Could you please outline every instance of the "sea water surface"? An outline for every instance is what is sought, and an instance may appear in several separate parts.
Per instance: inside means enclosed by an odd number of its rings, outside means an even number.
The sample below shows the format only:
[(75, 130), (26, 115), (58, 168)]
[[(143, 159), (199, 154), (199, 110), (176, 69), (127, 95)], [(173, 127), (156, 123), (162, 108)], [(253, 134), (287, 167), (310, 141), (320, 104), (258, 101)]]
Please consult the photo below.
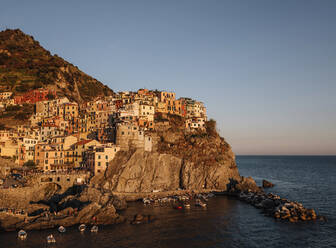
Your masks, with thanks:
[[(98, 233), (92, 234), (88, 232), (81, 234), (76, 227), (68, 228), (66, 233), (60, 235), (57, 230), (29, 231), (27, 241), (17, 241), (16, 232), (0, 233), (0, 247), (35, 247), (89, 248), (108, 247), (336, 247), (336, 208), (336, 156), (237, 156), (237, 163), (241, 176), (252, 176), (260, 184), (262, 179), (266, 179), (274, 183), (275, 187), (268, 190), (284, 197), (301, 202), (307, 207), (316, 209), (318, 214), (326, 216), (329, 221), (325, 223), (319, 222), (292, 223), (277, 221), (272, 218), (264, 216), (261, 211), (234, 198), (223, 196), (210, 199), (206, 210), (192, 206), (190, 210), (176, 210), (169, 207), (145, 207), (139, 202), (130, 204), (127, 210), (123, 214), (130, 217), (136, 213), (152, 214), (158, 218), (153, 223), (135, 226), (126, 223), (112, 226), (101, 227)], [(46, 245), (46, 236), (52, 233), (55, 235), (57, 243), (53, 245)]]

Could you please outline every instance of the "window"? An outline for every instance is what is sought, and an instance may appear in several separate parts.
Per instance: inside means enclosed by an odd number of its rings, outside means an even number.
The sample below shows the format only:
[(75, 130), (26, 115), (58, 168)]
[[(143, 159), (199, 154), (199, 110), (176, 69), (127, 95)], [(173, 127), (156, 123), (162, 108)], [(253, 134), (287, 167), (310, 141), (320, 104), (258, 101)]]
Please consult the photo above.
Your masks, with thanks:
[(108, 162), (106, 162), (106, 167), (108, 167)]
[(108, 155), (107, 156), (106, 154), (105, 159), (108, 159)]
[(101, 162), (98, 162), (98, 166), (101, 166)]
[(98, 155), (98, 159), (101, 159), (101, 155)]

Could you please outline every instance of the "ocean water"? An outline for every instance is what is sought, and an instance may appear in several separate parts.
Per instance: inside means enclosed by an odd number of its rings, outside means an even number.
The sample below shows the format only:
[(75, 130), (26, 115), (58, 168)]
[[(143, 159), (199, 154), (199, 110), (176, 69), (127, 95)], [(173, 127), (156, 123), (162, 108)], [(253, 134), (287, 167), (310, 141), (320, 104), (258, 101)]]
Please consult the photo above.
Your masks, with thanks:
[[(209, 200), (207, 210), (192, 206), (190, 210), (177, 210), (170, 207), (144, 207), (141, 202), (132, 203), (123, 214), (127, 216), (132, 216), (136, 213), (151, 214), (157, 218), (154, 222), (147, 224), (134, 226), (126, 223), (112, 226), (102, 227), (96, 235), (88, 232), (81, 234), (76, 227), (68, 228), (66, 233), (58, 234), (56, 230), (32, 231), (28, 233), (28, 238), (25, 242), (17, 240), (15, 232), (0, 234), (0, 247), (60, 247), (64, 248), (87, 247), (97, 248), (102, 247), (251, 247), (336, 247), (336, 208), (336, 156), (237, 156), (237, 162), (240, 173), (244, 176), (252, 176), (259, 184), (263, 178), (275, 183), (275, 187), (268, 190), (292, 200), (300, 201), (307, 207), (316, 209), (318, 213), (327, 217), (328, 222), (324, 223), (320, 222), (292, 223), (277, 221), (272, 218), (264, 216), (261, 211), (234, 198), (223, 196), (218, 196)], [(54, 233), (57, 243), (53, 245), (46, 245), (46, 235)]]

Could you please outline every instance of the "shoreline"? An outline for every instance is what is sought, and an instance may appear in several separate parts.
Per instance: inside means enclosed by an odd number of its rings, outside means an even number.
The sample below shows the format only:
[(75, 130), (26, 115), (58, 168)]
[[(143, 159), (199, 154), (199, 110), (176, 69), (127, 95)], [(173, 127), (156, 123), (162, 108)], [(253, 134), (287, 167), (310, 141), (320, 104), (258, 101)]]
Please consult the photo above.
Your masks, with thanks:
[(221, 194), (226, 194), (222, 191), (217, 189), (206, 189), (202, 190), (179, 190), (171, 191), (151, 192), (142, 192), (132, 193), (116, 192), (112, 192), (112, 195), (119, 197), (123, 199), (127, 202), (132, 202), (141, 200), (144, 198), (154, 198), (156, 199), (166, 197), (174, 196), (189, 195), (204, 194), (208, 193)]

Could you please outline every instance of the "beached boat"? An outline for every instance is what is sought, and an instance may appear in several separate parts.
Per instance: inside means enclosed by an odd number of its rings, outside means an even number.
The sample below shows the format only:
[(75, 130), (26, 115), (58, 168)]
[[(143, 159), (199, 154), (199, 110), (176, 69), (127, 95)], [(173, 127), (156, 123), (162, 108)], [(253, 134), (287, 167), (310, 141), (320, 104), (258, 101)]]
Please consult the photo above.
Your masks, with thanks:
[(84, 232), (86, 228), (86, 225), (85, 224), (81, 224), (78, 228), (80, 232)]
[(18, 233), (18, 238), (22, 240), (25, 240), (27, 238), (27, 234), (24, 230), (20, 230)]
[(47, 236), (47, 243), (56, 243), (56, 241), (53, 235), (51, 234)]
[(198, 206), (205, 208), (207, 206), (206, 203), (202, 202), (200, 199), (196, 199), (195, 205)]
[(185, 209), (190, 209), (190, 207), (191, 207), (189, 203), (185, 203), (184, 206)]
[(96, 225), (92, 226), (91, 231), (92, 232), (96, 232), (94, 233), (98, 232), (98, 227), (99, 226)]
[(143, 198), (143, 203), (146, 204), (150, 204), (151, 202), (152, 201), (148, 198)]
[(61, 233), (65, 233), (66, 232), (66, 228), (64, 226), (60, 226), (58, 229), (59, 232)]

